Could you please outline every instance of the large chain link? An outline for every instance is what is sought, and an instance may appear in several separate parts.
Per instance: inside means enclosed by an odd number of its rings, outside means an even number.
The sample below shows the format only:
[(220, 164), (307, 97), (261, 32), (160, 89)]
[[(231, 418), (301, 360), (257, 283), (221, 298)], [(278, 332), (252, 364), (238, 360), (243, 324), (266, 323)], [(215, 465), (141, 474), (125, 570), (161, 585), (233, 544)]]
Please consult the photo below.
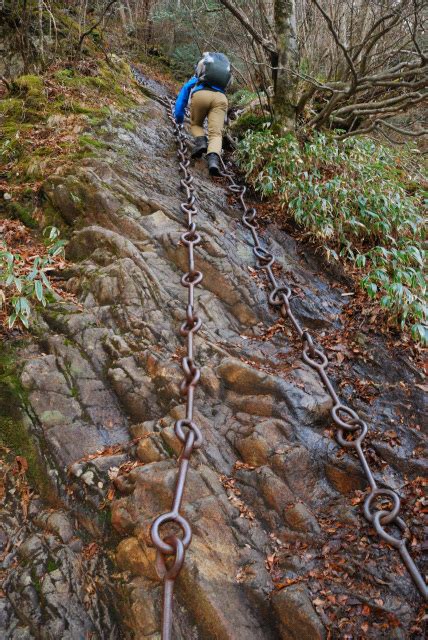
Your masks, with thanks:
[[(288, 285), (280, 284), (275, 277), (273, 269), (275, 257), (262, 246), (258, 232), (257, 213), (256, 208), (248, 207), (245, 199), (246, 187), (237, 183), (231, 170), (222, 160), (223, 170), (222, 174), (229, 182), (228, 189), (240, 203), (243, 210), (242, 223), (251, 233), (253, 244), (253, 250), (256, 260), (256, 268), (264, 271), (270, 281), (269, 303), (278, 310), (283, 318), (289, 320), (302, 342), (302, 356), (304, 361), (317, 372), (326, 390), (333, 400), (331, 415), (337, 429), (336, 437), (341, 446), (355, 450), (368, 481), (371, 490), (364, 501), (364, 516), (374, 527), (379, 536), (386, 542), (398, 550), (414, 582), (426, 600), (428, 594), (426, 582), (411, 557), (407, 548), (408, 527), (399, 516), (401, 501), (397, 493), (391, 489), (378, 486), (362, 446), (363, 441), (368, 431), (368, 426), (354, 410), (341, 402), (327, 373), (328, 360), (325, 354), (316, 346), (313, 338), (308, 331), (303, 328), (300, 322), (291, 309), (292, 290)], [(393, 524), (401, 532), (398, 537), (394, 536), (387, 532), (385, 526)]]
[[(151, 527), (151, 539), (157, 551), (156, 566), (159, 575), (164, 583), (162, 630), (162, 640), (171, 639), (172, 625), (173, 591), (175, 581), (184, 563), (185, 553), (191, 541), (192, 533), (190, 525), (180, 512), (190, 458), (193, 451), (202, 445), (202, 433), (193, 418), (195, 390), (200, 378), (200, 370), (194, 362), (194, 335), (201, 329), (202, 321), (195, 311), (194, 298), (195, 287), (202, 281), (203, 274), (195, 268), (194, 247), (201, 242), (201, 237), (197, 232), (193, 218), (197, 213), (195, 202), (193, 179), (188, 170), (190, 164), (186, 140), (182, 125), (177, 124), (173, 115), (173, 104), (171, 100), (161, 101), (166, 105), (168, 117), (172, 125), (178, 148), (177, 154), (182, 175), (180, 185), (186, 196), (180, 207), (187, 219), (186, 230), (181, 236), (181, 241), (187, 249), (188, 263), (188, 271), (181, 277), (181, 283), (187, 290), (186, 318), (180, 328), (180, 333), (186, 340), (186, 354), (182, 361), (184, 377), (180, 386), (180, 394), (186, 398), (186, 411), (185, 418), (177, 420), (174, 427), (175, 434), (183, 445), (178, 462), (178, 471), (171, 511), (163, 514), (156, 518)], [(173, 523), (181, 530), (182, 538), (174, 533), (161, 537), (161, 527), (168, 523)]]

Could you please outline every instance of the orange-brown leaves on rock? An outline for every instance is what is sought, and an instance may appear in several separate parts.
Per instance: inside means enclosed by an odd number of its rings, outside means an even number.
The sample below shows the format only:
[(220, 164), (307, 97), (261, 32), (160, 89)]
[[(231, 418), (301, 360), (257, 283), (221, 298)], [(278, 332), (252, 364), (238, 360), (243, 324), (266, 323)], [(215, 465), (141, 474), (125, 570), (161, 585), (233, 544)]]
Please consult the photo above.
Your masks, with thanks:
[(28, 462), (24, 456), (17, 455), (15, 458), (13, 465), (6, 467), (6, 472), (4, 477), (4, 481), (8, 472), (11, 472), (14, 477), (13, 484), (14, 485), (13, 490), (19, 497), (23, 518), (26, 521), (28, 514), (28, 508), (31, 497), (30, 487), (27, 480)]
[(115, 489), (114, 487), (110, 487), (108, 490), (106, 497), (107, 502), (108, 501), (112, 501), (115, 495)]
[(245, 518), (251, 521), (255, 521), (255, 515), (253, 511), (248, 507), (240, 497), (241, 492), (236, 486), (236, 480), (233, 478), (224, 475), (220, 475), (220, 480), (226, 490), (227, 495), (229, 500), (232, 505), (239, 510), (241, 518)]
[(275, 584), (275, 589), (277, 590), (281, 590), (290, 586), (294, 584), (297, 584), (303, 582), (307, 580), (307, 578), (303, 577), (299, 577), (297, 578), (288, 578), (284, 580), (279, 583)]
[(240, 461), (236, 461), (234, 465), (234, 471), (242, 469), (247, 470), (254, 470), (256, 467), (244, 462)]
[(26, 458), (18, 455), (15, 459), (17, 464), (17, 469), (19, 474), (22, 475), (26, 473), (28, 469), (28, 462)]
[(100, 547), (96, 542), (92, 542), (85, 546), (82, 550), (82, 556), (85, 560), (89, 560), (93, 558), (100, 553)]

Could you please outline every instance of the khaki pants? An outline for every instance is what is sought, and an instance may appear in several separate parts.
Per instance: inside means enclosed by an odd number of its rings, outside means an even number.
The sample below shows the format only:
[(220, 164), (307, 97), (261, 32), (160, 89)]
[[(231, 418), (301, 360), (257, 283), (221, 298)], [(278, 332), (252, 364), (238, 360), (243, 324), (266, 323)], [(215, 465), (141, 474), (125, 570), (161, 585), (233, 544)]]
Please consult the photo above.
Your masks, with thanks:
[(205, 118), (208, 117), (208, 153), (214, 153), (221, 154), (222, 146), (222, 136), (228, 104), (227, 97), (222, 93), (218, 91), (204, 90), (199, 90), (192, 95), (191, 104), (191, 132), (194, 137), (205, 136), (205, 131), (203, 127)]

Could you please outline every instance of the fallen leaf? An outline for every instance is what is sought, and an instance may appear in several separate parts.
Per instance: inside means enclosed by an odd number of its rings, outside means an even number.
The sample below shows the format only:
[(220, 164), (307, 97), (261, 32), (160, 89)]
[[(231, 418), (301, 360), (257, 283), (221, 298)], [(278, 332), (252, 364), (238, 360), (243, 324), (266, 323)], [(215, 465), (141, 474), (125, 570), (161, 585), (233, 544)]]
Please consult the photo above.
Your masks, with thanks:
[(18, 465), (19, 469), (18, 469), (20, 474), (21, 473), (25, 474), (28, 469), (28, 462), (26, 458), (22, 456), (16, 456), (16, 458), (15, 459)]

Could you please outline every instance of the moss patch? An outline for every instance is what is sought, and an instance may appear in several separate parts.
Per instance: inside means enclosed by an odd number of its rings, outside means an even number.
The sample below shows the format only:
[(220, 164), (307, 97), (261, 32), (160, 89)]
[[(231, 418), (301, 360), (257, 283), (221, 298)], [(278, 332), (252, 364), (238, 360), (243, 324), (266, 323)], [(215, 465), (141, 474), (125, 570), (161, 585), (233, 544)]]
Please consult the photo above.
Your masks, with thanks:
[(14, 219), (20, 220), (26, 227), (31, 228), (37, 228), (37, 223), (32, 216), (32, 214), (29, 208), (24, 206), (17, 202), (11, 202), (7, 207), (6, 212), (8, 216)]
[(59, 569), (59, 565), (57, 563), (53, 558), (49, 557), (47, 562), (46, 569), (47, 572), (50, 573)]
[(109, 67), (104, 61), (98, 65), (97, 74), (86, 76), (81, 74), (73, 69), (68, 68), (57, 71), (54, 76), (57, 81), (64, 87), (88, 93), (88, 97), (94, 94), (108, 98), (110, 102), (114, 103), (116, 107), (129, 108), (136, 105), (136, 101), (130, 93), (128, 84), (131, 78), (129, 66), (121, 64), (116, 64), (114, 68)]
[(52, 487), (39, 451), (22, 417), (22, 411), (28, 403), (27, 394), (20, 382), (18, 366), (16, 360), (16, 349), (12, 347), (6, 347), (0, 356), (0, 443), (13, 450), (13, 454), (23, 456), (28, 461), (28, 476), (30, 481), (45, 498), (52, 496)]
[(81, 146), (85, 147), (89, 145), (90, 147), (94, 147), (100, 149), (104, 149), (108, 147), (108, 145), (102, 141), (95, 138), (89, 135), (83, 135), (79, 137), (79, 142)]
[(39, 597), (39, 599), (42, 595), (42, 584), (40, 579), (37, 575), (36, 570), (34, 567), (32, 567), (30, 573), (32, 581), (32, 584), (35, 590)]

